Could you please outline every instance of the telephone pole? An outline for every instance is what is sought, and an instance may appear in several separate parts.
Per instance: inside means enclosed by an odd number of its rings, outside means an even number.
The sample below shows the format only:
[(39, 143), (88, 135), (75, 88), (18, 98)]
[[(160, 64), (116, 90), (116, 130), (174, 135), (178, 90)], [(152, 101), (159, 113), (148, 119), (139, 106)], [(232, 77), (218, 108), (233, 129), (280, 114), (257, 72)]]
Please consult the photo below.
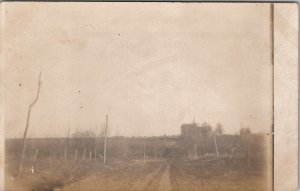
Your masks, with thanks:
[(213, 133), (215, 146), (216, 152), (217, 157), (219, 158), (219, 156), (217, 144), (216, 140), (215, 133)]
[(145, 138), (144, 136), (144, 163), (145, 165), (146, 156), (146, 152), (145, 151), (146, 147)]
[(105, 135), (104, 140), (104, 152), (103, 157), (104, 161), (103, 159), (104, 163), (104, 167), (106, 164), (106, 146), (107, 142), (106, 144), (107, 140), (107, 135), (108, 121), (108, 115), (106, 115), (105, 131), (104, 137)]

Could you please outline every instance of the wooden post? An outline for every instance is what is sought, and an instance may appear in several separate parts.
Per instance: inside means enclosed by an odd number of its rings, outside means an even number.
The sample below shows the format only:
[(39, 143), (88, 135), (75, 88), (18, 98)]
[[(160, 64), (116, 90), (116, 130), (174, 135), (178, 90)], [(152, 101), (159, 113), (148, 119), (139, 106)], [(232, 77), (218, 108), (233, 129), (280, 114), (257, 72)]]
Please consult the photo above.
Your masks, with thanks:
[(216, 152), (217, 157), (219, 158), (219, 156), (217, 144), (216, 140), (215, 133), (213, 133), (214, 141)]
[(144, 163), (145, 165), (146, 155), (146, 150), (145, 152), (146, 148), (145, 137), (144, 138), (144, 147), (143, 151), (144, 159)]
[(65, 147), (64, 154), (64, 158), (66, 161), (67, 157), (67, 147)]
[(74, 157), (76, 161), (77, 159), (78, 150), (76, 148), (75, 153), (75, 157)]
[(92, 151), (90, 151), (89, 154), (89, 160), (91, 160), (92, 156)]
[(26, 124), (23, 136), (22, 151), (21, 157), (20, 160), (18, 170), (18, 174), (16, 175), (19, 175), (22, 169), (22, 167), (23, 161), (25, 157), (26, 145), (26, 139), (29, 126), (30, 121), (31, 111), (33, 107), (37, 102), (39, 97), (40, 89), (42, 83), (41, 80), (41, 72), (40, 72), (38, 80), (38, 88), (36, 96), (33, 102), (29, 105), (28, 109), (27, 116)]
[(34, 157), (33, 161), (36, 161), (39, 151), (39, 149), (37, 149), (36, 148)]
[(82, 160), (85, 160), (86, 148), (84, 148)]
[(64, 152), (64, 158), (67, 159), (67, 155), (69, 144), (69, 138), (70, 132), (70, 128), (69, 126), (67, 137), (67, 141), (66, 146)]
[(194, 147), (195, 158), (197, 159), (198, 157), (197, 148), (197, 144), (195, 144)]
[(250, 159), (251, 161), (250, 156), (250, 152), (248, 149), (247, 153), (247, 157), (248, 161), (247, 160), (248, 164), (248, 172), (250, 175), (251, 169), (251, 163)]
[[(274, 74), (276, 74), (275, 72), (275, 68), (274, 64), (275, 58), (274, 49), (275, 51), (274, 36), (275, 36), (274, 29), (274, 3), (270, 3), (270, 21), (271, 27), (270, 25), (271, 30), (270, 33), (271, 31), (270, 37), (271, 35), (271, 54), (272, 72), (272, 89), (274, 92), (275, 88), (275, 78)], [(269, 161), (273, 161), (273, 162), (269, 163), (270, 165), (271, 166), (267, 165), (266, 168), (271, 167), (269, 168), (274, 169), (274, 158), (274, 154), (271, 154), (272, 153), (274, 153), (274, 128), (275, 120), (274, 116), (276, 116), (273, 114), (272, 117), (272, 124), (271, 128), (272, 132), (271, 140), (272, 150), (270, 154), (267, 158), (272, 160)], [(265, 172), (269, 172), (271, 173), (267, 173), (267, 181), (272, 182), (273, 182), (273, 184), (269, 184), (271, 188), (270, 190), (274, 190), (274, 170), (268, 171), (268, 170)], [(272, 109), (272, 113), (273, 113), (275, 113), (274, 104), (275, 106), (274, 94), (273, 92), (272, 101), (273, 106)]]
[(97, 135), (98, 131), (96, 130), (98, 130), (98, 126), (96, 124), (95, 132), (94, 143), (93, 147), (94, 145), (93, 149), (94, 147), (94, 159), (98, 158), (97, 157), (97, 151), (96, 151), (98, 147), (97, 146), (97, 140), (98, 136)]
[(107, 135), (108, 121), (108, 115), (106, 115), (106, 119), (105, 132), (104, 137), (105, 135), (104, 140), (104, 148), (103, 161), (105, 167), (106, 164), (106, 149), (107, 139)]

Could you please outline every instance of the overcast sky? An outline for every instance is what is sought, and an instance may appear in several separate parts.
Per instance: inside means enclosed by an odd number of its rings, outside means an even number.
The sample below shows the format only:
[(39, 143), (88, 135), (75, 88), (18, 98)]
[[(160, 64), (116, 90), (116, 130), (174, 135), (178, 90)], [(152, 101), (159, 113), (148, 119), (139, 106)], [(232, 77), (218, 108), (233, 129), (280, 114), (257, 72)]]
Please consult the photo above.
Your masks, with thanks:
[(249, 126), (255, 132), (263, 132), (270, 129), (272, 116), (272, 72), (270, 56), (270, 4), (206, 3), (33, 3), (16, 4), (10, 3), (5, 5), (6, 9), (5, 20), (5, 56), (5, 98), (5, 128), (7, 137), (22, 137), (25, 125), (28, 106), (36, 95), (38, 73), (42, 71), (42, 85), (39, 99), (32, 112), (28, 135), (32, 137), (43, 137), (66, 136), (69, 126), (72, 132), (91, 129), (104, 124), (105, 114), (109, 115), (110, 135), (138, 136), (167, 135), (180, 134), (180, 124), (192, 122), (194, 116), (198, 123), (209, 122), (214, 128), (217, 122), (222, 122), (226, 133), (236, 133), (242, 125)]

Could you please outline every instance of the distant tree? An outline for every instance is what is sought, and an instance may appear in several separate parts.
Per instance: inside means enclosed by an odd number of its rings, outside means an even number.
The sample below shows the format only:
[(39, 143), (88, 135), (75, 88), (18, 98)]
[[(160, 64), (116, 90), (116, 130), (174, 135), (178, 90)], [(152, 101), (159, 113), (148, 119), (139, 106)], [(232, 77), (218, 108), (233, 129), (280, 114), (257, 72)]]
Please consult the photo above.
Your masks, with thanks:
[(201, 132), (203, 136), (207, 136), (211, 135), (212, 131), (212, 128), (210, 124), (206, 122), (203, 122), (201, 125)]
[(212, 128), (210, 124), (208, 122), (207, 126), (210, 128)]
[(87, 130), (83, 131), (77, 131), (72, 134), (72, 137), (77, 138), (89, 138), (96, 137), (96, 135), (94, 131), (90, 130)]
[(220, 135), (224, 133), (224, 130), (222, 124), (218, 122), (216, 125), (216, 127), (214, 131), (216, 135)]
[[(97, 137), (104, 137), (105, 135), (105, 123), (104, 123), (99, 127), (101, 128), (97, 128), (96, 133), (95, 133)], [(107, 130), (107, 135), (110, 134), (110, 130), (109, 132), (110, 129)]]
[(247, 135), (251, 134), (251, 131), (249, 127), (245, 128), (242, 127), (240, 130), (240, 135)]
[(201, 125), (201, 127), (205, 127), (204, 128), (209, 126), (210, 125), (206, 122), (203, 122)]
[(105, 129), (105, 125), (101, 125), (100, 127), (97, 126), (93, 129), (85, 130), (81, 131), (77, 131), (72, 134), (72, 137), (77, 138), (93, 138), (104, 137)]

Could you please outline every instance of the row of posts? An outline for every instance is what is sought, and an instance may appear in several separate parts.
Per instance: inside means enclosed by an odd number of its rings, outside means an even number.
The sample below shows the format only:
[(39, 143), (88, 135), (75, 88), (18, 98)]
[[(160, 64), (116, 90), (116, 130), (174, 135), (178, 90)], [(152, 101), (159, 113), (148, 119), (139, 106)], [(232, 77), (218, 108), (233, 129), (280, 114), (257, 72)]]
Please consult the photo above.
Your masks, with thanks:
[[(64, 159), (68, 159), (68, 149), (67, 146), (64, 150)], [(39, 153), (39, 149), (36, 149), (35, 152), (33, 159), (33, 161), (36, 161), (37, 157)], [(85, 160), (86, 158), (86, 153), (87, 149), (85, 148), (83, 151), (82, 156), (82, 160)], [(74, 159), (77, 160), (78, 158), (78, 150), (77, 148), (74, 152)], [(146, 148), (146, 144), (144, 142), (144, 163), (146, 160), (146, 151), (145, 153)], [(89, 154), (89, 159), (91, 160), (93, 155), (93, 151), (90, 151)], [(94, 157), (96, 160), (97, 156), (97, 150), (94, 150)], [(157, 156), (156, 152), (156, 148), (155, 146), (155, 150), (154, 155), (156, 161)], [(103, 159), (104, 159), (104, 157), (99, 153), (98, 156)]]
[[(108, 115), (106, 115), (106, 120), (104, 140), (104, 150), (103, 157), (100, 153), (99, 156), (99, 157), (103, 159), (103, 162), (105, 166), (106, 164), (106, 149), (107, 135), (108, 119)], [(64, 154), (64, 158), (66, 159), (68, 158), (67, 153), (68, 149), (69, 148), (65, 147)], [(34, 158), (33, 160), (36, 161), (39, 151), (39, 149), (36, 149), (35, 153)], [(76, 149), (74, 154), (74, 159), (77, 160), (78, 156), (78, 150)], [(82, 159), (83, 160), (85, 160), (86, 154), (86, 148), (84, 148)], [(97, 152), (95, 148), (94, 153), (94, 157), (96, 160), (97, 156)], [(92, 151), (90, 151), (89, 154), (89, 158), (91, 161), (92, 157)], [(69, 141), (69, 134), (70, 130), (69, 128), (68, 135), (68, 143)], [(24, 158), (24, 156), (21, 157)]]
[[(77, 160), (78, 158), (78, 151), (76, 148), (74, 155), (74, 159)], [(86, 149), (83, 150), (82, 160), (85, 160), (86, 156)], [(89, 153), (89, 158), (91, 161), (93, 153), (91, 150)], [(67, 158), (67, 148), (66, 147), (64, 154), (66, 160)], [(94, 157), (96, 160), (97, 156), (97, 152), (98, 151), (94, 150)], [(103, 157), (100, 153), (99, 156), (100, 158), (104, 158)]]
[[(35, 152), (33, 159), (33, 161), (36, 161), (37, 157), (39, 153), (39, 149), (36, 149)], [(83, 151), (82, 158), (82, 160), (85, 160), (86, 156), (86, 151), (87, 151), (86, 147)], [(77, 160), (78, 158), (78, 152), (77, 148), (74, 152), (74, 159)], [(64, 151), (64, 159), (67, 159), (68, 157), (67, 151), (67, 149), (68, 151), (67, 146)], [(89, 158), (91, 161), (93, 154), (93, 153), (91, 150), (89, 153)], [(97, 152), (98, 151), (94, 150), (94, 157), (96, 160), (97, 156)], [(100, 154), (98, 154), (99, 157), (103, 159), (104, 157)]]

